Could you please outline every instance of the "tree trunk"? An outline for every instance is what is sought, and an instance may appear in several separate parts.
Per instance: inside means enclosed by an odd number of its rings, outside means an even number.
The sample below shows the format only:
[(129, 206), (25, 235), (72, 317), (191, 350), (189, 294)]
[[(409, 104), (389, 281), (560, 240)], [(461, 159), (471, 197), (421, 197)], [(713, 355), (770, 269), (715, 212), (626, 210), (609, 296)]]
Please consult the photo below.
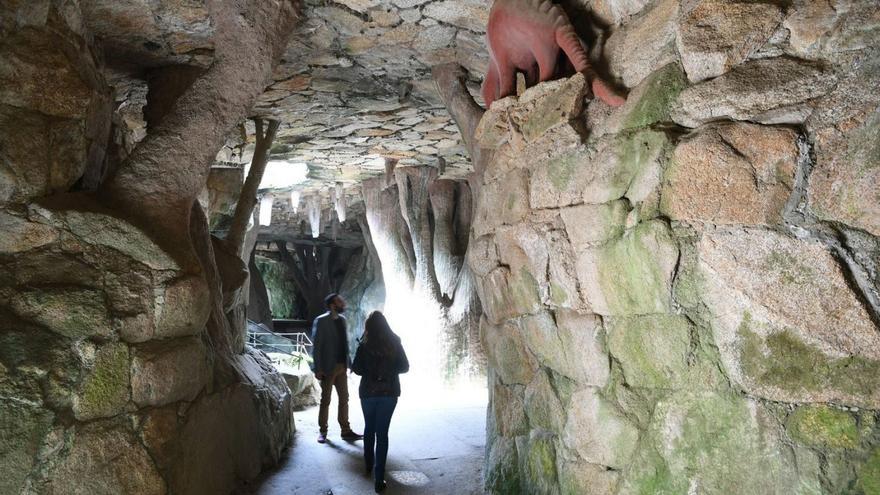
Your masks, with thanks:
[(133, 218), (185, 267), (197, 268), (198, 261), (188, 240), (191, 209), (197, 195), (205, 185), (209, 169), (231, 129), (246, 118), (256, 99), (263, 90), (276, 60), (284, 49), (297, 17), (297, 10), (292, 0), (263, 0), (252, 2), (229, 0), (208, 0), (207, 5), (214, 28), (215, 57), (213, 65), (179, 97), (170, 110), (138, 146), (101, 189), (103, 199)]
[(332, 248), (325, 246), (297, 245), (292, 252), (286, 248), (286, 241), (276, 241), (280, 256), (306, 304), (307, 308), (307, 318), (311, 320), (325, 311), (323, 300), (325, 296), (334, 291), (335, 287), (331, 280), (329, 267)]
[(268, 160), (269, 153), (280, 122), (270, 119), (264, 133), (263, 128), (263, 119), (255, 117), (256, 143), (249, 173), (240, 193), (230, 227), (226, 236), (226, 241), (230, 250), (240, 257), (244, 247), (244, 240), (250, 218), (252, 218), (257, 199), (256, 194), (263, 176)]

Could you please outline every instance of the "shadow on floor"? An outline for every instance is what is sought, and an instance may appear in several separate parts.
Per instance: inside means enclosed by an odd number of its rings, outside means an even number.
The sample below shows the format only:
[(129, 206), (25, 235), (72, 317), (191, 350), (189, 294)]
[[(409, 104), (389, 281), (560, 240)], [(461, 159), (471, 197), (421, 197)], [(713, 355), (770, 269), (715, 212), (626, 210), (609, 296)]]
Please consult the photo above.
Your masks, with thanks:
[[(414, 386), (408, 389), (404, 382), (404, 392), (392, 421), (386, 475), (388, 486), (384, 493), (388, 495), (473, 495), (482, 493), (482, 470), (485, 442), (486, 391), (478, 387), (439, 390), (435, 388)], [(360, 495), (374, 493), (372, 478), (364, 474), (362, 441), (350, 442), (341, 439), (336, 417), (335, 394), (330, 416), (330, 431), (326, 445), (317, 444), (317, 406), (295, 414), (296, 430), (292, 445), (278, 466), (262, 474), (259, 479), (239, 489), (235, 495), (271, 495), (290, 494), (313, 495)], [(360, 433), (363, 429), (363, 419), (356, 391), (350, 403), (351, 426)], [(348, 390), (357, 391), (357, 377), (351, 376)], [(431, 390), (430, 394), (405, 394), (407, 390)]]

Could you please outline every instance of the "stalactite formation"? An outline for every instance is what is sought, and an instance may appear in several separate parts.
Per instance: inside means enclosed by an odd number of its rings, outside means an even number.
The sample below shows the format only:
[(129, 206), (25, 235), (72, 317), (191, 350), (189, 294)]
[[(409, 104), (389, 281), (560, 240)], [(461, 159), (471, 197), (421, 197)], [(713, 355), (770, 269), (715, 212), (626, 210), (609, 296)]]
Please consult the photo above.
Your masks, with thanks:
[(383, 180), (371, 179), (362, 184), (368, 224), (389, 292), (394, 292), (397, 283), (421, 296), (437, 307), (445, 333), (446, 357), (448, 370), (469, 373), (481, 368), (482, 354), (476, 341), (476, 326), (479, 309), (471, 282), (469, 269), (462, 262), (467, 250), (471, 215), (471, 197), (467, 182), (437, 178), (437, 170), (432, 167), (399, 167), (394, 169), (395, 183), (386, 187)]
[(332, 202), (339, 222), (346, 222), (346, 199), (343, 184), (337, 181), (332, 192)]
[[(231, 250), (241, 257), (245, 233), (248, 226), (253, 217), (253, 213), (257, 198), (256, 194), (268, 162), (268, 152), (271, 147), (279, 125), (278, 121), (271, 120), (265, 123), (261, 118), (254, 119), (256, 131), (256, 146), (250, 168), (235, 208), (231, 225), (225, 238)], [(261, 203), (261, 210), (260, 224), (268, 225), (271, 221), (271, 199), (267, 204)], [(270, 213), (268, 220), (265, 216), (267, 209)], [(264, 195), (264, 199), (270, 197)]]
[(322, 212), (320, 202), (320, 197), (316, 195), (313, 195), (306, 198), (305, 202), (309, 225), (311, 229), (311, 234), (313, 238), (318, 238), (321, 234), (321, 218)]
[(290, 202), (292, 211), (295, 216), (297, 214), (301, 203), (301, 193), (298, 191), (292, 191), (290, 194)]

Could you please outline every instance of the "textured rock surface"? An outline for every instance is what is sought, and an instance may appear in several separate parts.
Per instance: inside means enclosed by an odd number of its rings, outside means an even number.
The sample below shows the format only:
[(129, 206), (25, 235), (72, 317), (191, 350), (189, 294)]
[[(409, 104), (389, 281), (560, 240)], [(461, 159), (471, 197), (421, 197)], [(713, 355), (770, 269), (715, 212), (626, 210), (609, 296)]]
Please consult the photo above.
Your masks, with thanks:
[(675, 39), (676, 21), (680, 13), (680, 2), (676, 0), (661, 0), (648, 9), (643, 10), (637, 18), (625, 24), (609, 38), (606, 49), (609, 56), (612, 73), (621, 78), (626, 86), (631, 87), (635, 86), (658, 68), (675, 59)]
[(677, 48), (683, 65), (690, 81), (695, 82), (721, 75), (731, 68), (746, 59), (766, 43), (782, 19), (782, 10), (773, 4), (751, 3), (731, 3), (720, 1), (701, 1), (680, 21), (676, 35)]
[(827, 128), (817, 135), (817, 162), (810, 179), (809, 201), (812, 211), (821, 218), (845, 223), (875, 235), (880, 235), (880, 199), (877, 186), (880, 182), (880, 148), (875, 137), (880, 130), (880, 105), (862, 109), (853, 117), (837, 128)]
[[(631, 89), (625, 105), (611, 112), (594, 101), (581, 108), (558, 104), (577, 94), (578, 86), (557, 81), (531, 88), (517, 99), (505, 99), (484, 115), (476, 137), (495, 152), (478, 185), (473, 248), (469, 256), (488, 321), (484, 331), (492, 391), (485, 483), (492, 493), (710, 494), (867, 493), (877, 485), (879, 309), (876, 270), (876, 138), (876, 44), (865, 37), (873, 21), (863, 1), (826, 9), (823, 2), (796, 2), (785, 12), (773, 3), (698, 2), (590, 2), (600, 14), (617, 24), (606, 46), (611, 70)], [(532, 108), (562, 109), (550, 115), (532, 114)], [(577, 275), (573, 285), (553, 271)]]
[[(15, 494), (25, 486), (40, 486), (35, 493), (164, 493), (190, 490), (183, 487), (184, 478), (168, 478), (166, 468), (174, 462), (184, 462), (191, 470), (184, 479), (195, 486), (209, 482), (220, 493), (243, 477), (256, 476), (264, 462), (277, 457), (289, 438), (291, 424), (290, 393), (280, 374), (260, 355), (247, 355), (233, 395), (226, 386), (210, 391), (213, 382), (204, 328), (207, 315), (190, 301), (202, 300), (206, 287), (191, 277), (183, 278), (170, 264), (157, 271), (81, 231), (69, 231), (70, 215), (33, 206), (37, 221), (20, 218), (32, 230), (51, 233), (42, 247), (15, 251), (1, 262), (2, 270), (30, 270), (41, 258), (31, 258), (36, 248), (56, 254), (50, 258), (52, 277), (22, 278), (28, 289), (4, 278), (0, 283), (0, 293), (14, 293), (0, 304), (0, 321), (5, 329), (0, 338), (8, 350), (0, 355), (0, 389), (4, 398), (0, 403), (4, 423), (0, 430), (0, 467), (4, 475), (4, 490)], [(167, 335), (153, 335), (153, 294), (165, 294), (166, 315), (186, 315), (186, 326), (197, 325), (196, 336), (167, 340)], [(190, 409), (160, 429), (148, 421), (141, 432), (139, 417), (164, 404)], [(131, 225), (127, 231), (116, 230), (112, 242), (144, 247), (139, 255), (160, 249)], [(213, 473), (217, 464), (240, 462), (227, 453), (246, 450), (257, 462), (246, 470), (230, 470), (231, 478), (217, 478)], [(134, 305), (119, 291), (117, 278), (133, 280), (143, 277), (146, 305)], [(217, 436), (216, 431), (230, 431), (247, 428), (250, 433), (215, 440), (212, 448), (198, 453), (181, 447), (188, 442), (197, 445)], [(75, 213), (82, 225), (107, 225), (113, 223), (98, 213)], [(220, 429), (204, 426), (204, 420), (192, 415), (205, 402)], [(177, 422), (201, 424), (185, 441)], [(134, 331), (140, 344), (130, 345), (120, 337)], [(136, 436), (150, 434), (146, 452)], [(74, 422), (57, 423), (56, 414), (68, 415)], [(6, 399), (31, 396), (24, 404)], [(192, 474), (208, 464), (212, 467), (198, 476)], [(29, 337), (6, 328), (32, 331)], [(41, 382), (46, 392), (30, 389)], [(165, 279), (176, 295), (168, 296)], [(138, 291), (133, 283), (125, 289)], [(173, 459), (163, 464), (165, 454)]]
[[(645, 434), (654, 452), (647, 448), (641, 452), (622, 488), (623, 493), (682, 493), (697, 486), (706, 493), (815, 493), (820, 491), (819, 472), (800, 468), (790, 450), (782, 443), (782, 432), (772, 416), (758, 403), (741, 397), (710, 394), (698, 395), (684, 393), (671, 396), (657, 403), (652, 420), (652, 428)], [(693, 468), (713, 465), (713, 469), (702, 469), (689, 473)], [(725, 459), (724, 464), (717, 464), (719, 459)]]
[(716, 78), (691, 87), (682, 92), (672, 110), (673, 121), (687, 127), (694, 127), (712, 120), (724, 118), (738, 120), (748, 120), (771, 124), (782, 123), (796, 124), (803, 122), (812, 110), (810, 101), (823, 95), (835, 85), (835, 76), (812, 63), (781, 57), (777, 59), (762, 59), (749, 61)]
[(159, 406), (183, 400), (192, 402), (208, 378), (208, 368), (206, 360), (206, 352), (202, 343), (194, 340), (188, 341), (176, 341), (172, 347), (161, 349), (146, 349), (137, 351), (132, 361), (132, 400), (140, 406)]
[(664, 177), (661, 210), (673, 219), (708, 223), (712, 224), (773, 225), (781, 222), (784, 208), (793, 190), (799, 155), (796, 134), (789, 129), (759, 126), (751, 124), (729, 124), (703, 130), (678, 143)]
[(759, 231), (746, 231), (739, 233), (706, 235), (698, 246), (705, 294), (704, 299), (713, 315), (713, 328), (723, 361), (730, 376), (758, 396), (792, 402), (820, 402), (835, 401), (877, 408), (880, 403), (871, 371), (880, 365), (880, 335), (865, 308), (848, 287), (841, 266), (819, 242), (798, 242), (774, 233)]
[(76, 16), (59, 15), (49, 2), (41, 1), (32, 5), (26, 1), (3, 7), (3, 67), (0, 71), (0, 119), (0, 146), (3, 150), (3, 159), (0, 165), (0, 205), (66, 191), (85, 173), (101, 173), (106, 152), (111, 106), (110, 91), (89, 49), (87, 34)]
[(672, 309), (670, 292), (674, 270), (678, 256), (678, 250), (665, 224), (661, 222), (652, 222), (639, 225), (603, 246), (586, 250), (578, 254), (577, 270), (582, 296), (594, 313), (605, 315), (629, 315), (663, 313)]
[(142, 493), (155, 495), (167, 493), (166, 485), (150, 460), (147, 453), (131, 432), (125, 432), (123, 425), (106, 423), (84, 426), (73, 432), (70, 449), (51, 473), (45, 492), (52, 494), (68, 493), (83, 494)]
[[(4, 3), (0, 15), (0, 229), (0, 492), (43, 494), (107, 494), (228, 493), (239, 481), (256, 476), (262, 466), (277, 460), (291, 437), (290, 389), (262, 355), (234, 352), (207, 329), (215, 296), (222, 296), (207, 270), (187, 269), (121, 211), (107, 209), (99, 195), (71, 191), (93, 190), (133, 148), (145, 131), (136, 100), (144, 95), (139, 86), (118, 85), (118, 111), (112, 114), (109, 84), (127, 79), (101, 65), (105, 57), (148, 66), (165, 62), (210, 63), (212, 24), (206, 20), (206, 2), (71, 2), (37, 1)], [(142, 185), (158, 178), (148, 174), (138, 179)], [(187, 246), (190, 235), (173, 241)], [(168, 205), (153, 197), (156, 209)], [(138, 50), (127, 51), (133, 38)], [(184, 466), (185, 478), (173, 470)]]

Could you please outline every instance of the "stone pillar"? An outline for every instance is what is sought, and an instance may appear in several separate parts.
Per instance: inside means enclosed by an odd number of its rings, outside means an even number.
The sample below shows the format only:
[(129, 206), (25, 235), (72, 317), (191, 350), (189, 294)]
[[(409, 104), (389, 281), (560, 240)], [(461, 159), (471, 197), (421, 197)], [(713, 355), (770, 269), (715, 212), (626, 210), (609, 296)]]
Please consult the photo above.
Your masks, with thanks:
[[(278, 460), (293, 428), (289, 392), (282, 378), (262, 356), (231, 344), (223, 291), (205, 214), (191, 201), (192, 229), (170, 241), (182, 246), (196, 245), (205, 264), (184, 266), (134, 219), (81, 189), (93, 189), (100, 181), (110, 115), (108, 89), (101, 76), (76, 2), (21, 2), (0, 14), (3, 36), (0, 57), (14, 69), (15, 80), (0, 84), (0, 147), (4, 149), (0, 175), (0, 446), (0, 493), (227, 493), (240, 481), (254, 477), (265, 464)], [(154, 180), (165, 172), (159, 168), (150, 175)], [(157, 211), (162, 202), (152, 198)]]
[[(834, 69), (785, 57), (748, 60), (745, 54), (760, 49), (781, 14), (776, 5), (705, 2), (688, 14), (677, 18), (677, 2), (655, 2), (656, 16), (636, 19), (616, 30), (611, 40), (612, 65), (632, 87), (626, 104), (614, 112), (597, 100), (583, 106), (586, 89), (581, 75), (529, 88), (521, 97), (495, 101), (475, 132), (481, 146), (494, 151), (484, 173), (475, 178), (476, 208), (468, 259), (484, 309), (481, 331), (490, 369), (490, 405), (485, 480), (492, 493), (791, 493), (795, 490), (830, 493), (877, 486), (880, 347), (876, 267), (877, 232), (875, 228), (876, 154), (868, 153), (864, 136), (876, 135), (880, 97), (858, 89), (858, 81), (876, 88), (880, 72), (848, 64), (876, 56), (876, 38), (859, 56), (834, 52), (846, 29), (829, 23), (807, 51), (831, 61)], [(787, 22), (803, 26), (832, 11), (800, 3)], [(668, 47), (643, 55), (664, 31), (677, 33), (678, 52)], [(717, 4), (717, 9), (755, 20), (729, 30), (733, 21), (704, 6)], [(846, 90), (831, 87), (837, 77), (846, 82)], [(858, 23), (861, 9), (844, 22)]]

